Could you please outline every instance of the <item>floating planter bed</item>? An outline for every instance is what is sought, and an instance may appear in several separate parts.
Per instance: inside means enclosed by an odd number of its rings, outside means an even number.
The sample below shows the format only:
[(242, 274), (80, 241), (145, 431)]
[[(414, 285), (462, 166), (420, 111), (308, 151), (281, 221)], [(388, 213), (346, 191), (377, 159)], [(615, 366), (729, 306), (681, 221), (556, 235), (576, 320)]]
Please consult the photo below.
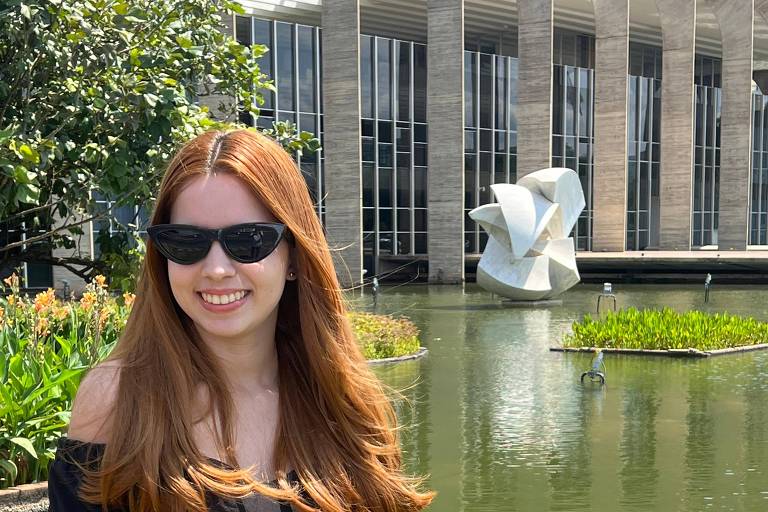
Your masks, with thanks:
[(406, 318), (395, 318), (391, 316), (360, 312), (349, 312), (348, 316), (353, 330), (365, 357), (371, 363), (382, 363), (395, 362), (413, 359), (423, 356), (427, 353), (427, 349), (420, 346), (419, 331), (415, 324)]
[(720, 313), (711, 314), (698, 311), (678, 313), (668, 308), (660, 310), (639, 310), (631, 308), (596, 318), (588, 315), (573, 324), (573, 332), (564, 338), (562, 347), (552, 347), (551, 351), (570, 352), (593, 352), (600, 350), (609, 353), (697, 358), (759, 350), (768, 348), (768, 323), (758, 321), (753, 318)]

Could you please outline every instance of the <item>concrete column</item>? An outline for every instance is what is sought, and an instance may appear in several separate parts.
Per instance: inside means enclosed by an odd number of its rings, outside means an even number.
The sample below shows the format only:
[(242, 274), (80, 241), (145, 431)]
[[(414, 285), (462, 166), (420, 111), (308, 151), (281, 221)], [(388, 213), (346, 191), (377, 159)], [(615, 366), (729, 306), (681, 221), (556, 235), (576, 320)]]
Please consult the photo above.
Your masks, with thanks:
[(626, 218), (627, 122), (627, 101), (629, 30), (629, 0), (594, 0), (596, 27), (595, 106), (594, 178), (593, 251), (625, 251)]
[(745, 250), (747, 245), (750, 195), (751, 154), (751, 139), (753, 43), (754, 0), (707, 0), (719, 23), (722, 45), (722, 96), (720, 179), (718, 245), (720, 250)]
[(518, 88), (518, 141), (517, 174), (518, 179), (528, 174), (544, 168), (551, 167), (552, 145), (552, 68), (553, 24), (553, 0), (518, 0)]
[(360, 131), (359, 22), (359, 0), (324, 0), (322, 4), (322, 76), (324, 119), (324, 139), (326, 198), (326, 229), (328, 240), (333, 250), (338, 278), (342, 286), (348, 287), (362, 281), (362, 197)]
[[(55, 258), (66, 258), (70, 257), (87, 258), (94, 258), (93, 247), (93, 237), (99, 233), (93, 233), (93, 222), (88, 222), (80, 226), (83, 231), (83, 235), (74, 235), (76, 244), (75, 248), (69, 249), (61, 247), (53, 250), (51, 255)], [(77, 294), (82, 293), (86, 284), (84, 280), (66, 268), (61, 266), (52, 266), (53, 287), (58, 290), (63, 290), (65, 280), (71, 291)], [(61, 227), (65, 220), (55, 216), (54, 219), (54, 228)], [(76, 222), (83, 217), (78, 216), (73, 220)]]
[(463, 102), (464, 72), (464, 57), (463, 0), (427, 0), (428, 31), (427, 52), (427, 95), (428, 147), (428, 230), (429, 281), (435, 283), (459, 283), (464, 281), (464, 168), (464, 106)]
[(660, 250), (690, 250), (691, 232), (694, 118), (694, 77), (696, 6), (696, 0), (655, 0), (662, 27), (663, 50), (662, 92), (660, 196)]
[[(236, 110), (237, 101), (235, 97), (213, 93), (198, 97), (198, 103), (202, 106), (207, 106), (212, 118), (224, 122), (237, 122), (238, 118)], [(235, 37), (235, 16), (232, 12), (220, 11), (221, 23), (219, 28), (222, 33), (233, 38)], [(199, 86), (199, 94), (205, 94), (205, 87)], [(213, 85), (210, 90), (214, 90)]]

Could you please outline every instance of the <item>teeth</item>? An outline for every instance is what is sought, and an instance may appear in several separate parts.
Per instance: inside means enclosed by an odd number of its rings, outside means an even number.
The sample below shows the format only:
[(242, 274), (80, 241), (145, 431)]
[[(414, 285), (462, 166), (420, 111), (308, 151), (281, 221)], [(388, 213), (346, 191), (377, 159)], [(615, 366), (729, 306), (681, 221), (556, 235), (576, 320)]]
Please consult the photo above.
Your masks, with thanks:
[(209, 303), (217, 305), (225, 305), (241, 299), (245, 296), (246, 292), (241, 290), (237, 292), (231, 293), (227, 295), (222, 295), (202, 293), (201, 294), (204, 300)]

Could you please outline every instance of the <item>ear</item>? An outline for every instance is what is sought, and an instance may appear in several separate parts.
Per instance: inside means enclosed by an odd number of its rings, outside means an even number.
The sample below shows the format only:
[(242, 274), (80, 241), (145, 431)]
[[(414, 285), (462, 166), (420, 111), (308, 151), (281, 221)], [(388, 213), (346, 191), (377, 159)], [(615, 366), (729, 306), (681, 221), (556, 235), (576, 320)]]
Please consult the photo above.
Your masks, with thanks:
[(296, 266), (295, 262), (294, 253), (293, 249), (291, 249), (289, 257), (289, 263), (286, 269), (286, 281), (295, 281), (298, 275)]

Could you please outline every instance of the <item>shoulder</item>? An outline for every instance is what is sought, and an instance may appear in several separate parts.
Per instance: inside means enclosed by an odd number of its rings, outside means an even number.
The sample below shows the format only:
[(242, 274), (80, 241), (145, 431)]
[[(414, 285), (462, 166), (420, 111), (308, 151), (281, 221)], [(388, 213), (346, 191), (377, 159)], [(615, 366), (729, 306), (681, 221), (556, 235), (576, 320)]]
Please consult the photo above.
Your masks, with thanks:
[(106, 361), (89, 370), (81, 382), (72, 409), (70, 425), (67, 434), (69, 438), (81, 441), (102, 443), (106, 442), (110, 432), (110, 419), (112, 410), (116, 401), (120, 372), (122, 366), (119, 361)]

